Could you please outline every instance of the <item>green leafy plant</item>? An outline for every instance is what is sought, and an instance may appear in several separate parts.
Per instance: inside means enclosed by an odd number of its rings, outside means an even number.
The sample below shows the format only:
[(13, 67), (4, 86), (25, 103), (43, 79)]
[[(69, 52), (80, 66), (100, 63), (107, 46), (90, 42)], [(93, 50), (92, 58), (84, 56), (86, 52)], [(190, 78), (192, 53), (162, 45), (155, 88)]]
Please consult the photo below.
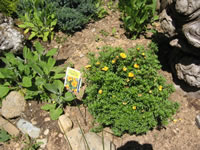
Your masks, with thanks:
[(5, 142), (11, 139), (11, 137), (5, 130), (1, 129), (0, 130), (0, 142)]
[(57, 23), (57, 20), (54, 11), (55, 10), (53, 4), (54, 3), (48, 3), (48, 1), (42, 0), (24, 0), (26, 1), (20, 0), (18, 6), (18, 11), (17, 11), (21, 21), (21, 24), (18, 25), (19, 27), (24, 29), (25, 30), (24, 33), (26, 34), (30, 32), (32, 32), (31, 33), (28, 39), (30, 40), (35, 37), (41, 38), (44, 40), (42, 41), (52, 40), (54, 35), (54, 33), (53, 31)]
[(43, 144), (43, 142), (36, 142), (36, 140), (35, 139), (31, 139), (28, 135), (25, 135), (25, 140), (23, 141), (25, 145), (23, 149), (24, 150), (38, 150), (39, 149), (41, 144)]
[(137, 47), (125, 51), (121, 48), (105, 47), (99, 54), (99, 58), (92, 54), (89, 55), (90, 61), (84, 70), (84, 74), (86, 78), (86, 82), (87, 86), (86, 91), (86, 97), (83, 101), (88, 106), (89, 110), (99, 124), (105, 126), (110, 126), (115, 135), (119, 136), (125, 133), (134, 134), (142, 134), (155, 127), (165, 125), (168, 123), (168, 119), (175, 113), (178, 107), (177, 103), (168, 100), (169, 94), (173, 92), (173, 88), (172, 85), (168, 85), (163, 77), (156, 72), (161, 68), (155, 52), (158, 50), (156, 44), (152, 43), (146, 51), (143, 47), (138, 45)]
[(144, 1), (138, 0), (119, 0), (119, 7), (123, 14), (122, 15), (122, 19), (124, 23), (124, 27), (127, 32), (128, 36), (132, 37), (134, 39), (138, 37), (142, 32), (146, 30), (147, 24), (151, 22), (154, 17), (156, 8), (156, 0), (142, 0)]
[(55, 66), (56, 61), (53, 57), (57, 52), (56, 47), (46, 52), (45, 50), (39, 42), (34, 42), (34, 50), (36, 51), (31, 51), (31, 49), (25, 46), (23, 50), (23, 58), (18, 57), (11, 53), (5, 53), (5, 57), (1, 57), (1, 59), (5, 64), (4, 68), (0, 68), (0, 84), (1, 82), (0, 88), (1, 92), (0, 93), (0, 98), (5, 97), (9, 91), (14, 90), (19, 90), (23, 92), (25, 96), (25, 99), (38, 99), (48, 101), (52, 103), (55, 103), (57, 108), (62, 108), (64, 104), (74, 99), (71, 94), (64, 89), (64, 85), (61, 80), (65, 75), (64, 68), (62, 67)]
[(19, 0), (0, 0), (0, 12), (4, 13), (6, 15), (10, 16), (16, 13), (16, 8), (18, 1)]

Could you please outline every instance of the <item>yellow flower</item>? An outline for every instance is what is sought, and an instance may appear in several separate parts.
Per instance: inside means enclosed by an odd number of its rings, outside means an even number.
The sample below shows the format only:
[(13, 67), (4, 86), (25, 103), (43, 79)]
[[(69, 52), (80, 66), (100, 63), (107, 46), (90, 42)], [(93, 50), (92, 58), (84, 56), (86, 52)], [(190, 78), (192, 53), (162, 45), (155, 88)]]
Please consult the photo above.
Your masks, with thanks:
[(127, 79), (126, 82), (129, 82), (131, 80)]
[(125, 105), (128, 103), (126, 102), (121, 103), (124, 105)]
[(139, 67), (139, 65), (138, 64), (134, 64), (134, 68), (138, 69)]
[(129, 72), (128, 75), (128, 77), (134, 77), (134, 74), (131, 72)]
[(52, 101), (53, 104), (55, 104), (55, 101)]
[(85, 67), (86, 69), (91, 68), (91, 65), (86, 65)]
[(107, 71), (109, 69), (106, 65), (104, 68), (102, 68), (103, 71)]
[(77, 89), (74, 89), (74, 92), (77, 92)]
[(138, 52), (140, 49), (141, 48), (137, 48)]
[(124, 65), (123, 70), (123, 71), (127, 71), (127, 69)]
[(120, 57), (124, 59), (127, 57), (125, 53), (120, 53)]
[(138, 97), (141, 97), (142, 95), (143, 94), (138, 94)]
[(77, 85), (77, 81), (75, 80), (73, 80), (72, 85), (74, 87), (78, 86)]
[(159, 87), (159, 91), (162, 91), (162, 88), (164, 87), (160, 86)]
[(177, 121), (177, 119), (174, 119), (173, 122), (176, 123)]
[(69, 85), (66, 85), (66, 89), (69, 89)]
[(152, 91), (152, 90), (150, 90), (149, 92), (151, 95)]
[(115, 58), (113, 61), (112, 59), (112, 64), (116, 63), (116, 62)]
[(102, 90), (99, 90), (98, 93), (101, 94), (102, 94)]
[(136, 110), (136, 106), (133, 106), (132, 109), (135, 110)]
[(145, 56), (145, 53), (142, 53), (142, 56)]
[(100, 64), (99, 60), (97, 63), (96, 61), (96, 65), (100, 65)]
[(68, 81), (72, 81), (72, 77), (69, 76), (67, 79)]

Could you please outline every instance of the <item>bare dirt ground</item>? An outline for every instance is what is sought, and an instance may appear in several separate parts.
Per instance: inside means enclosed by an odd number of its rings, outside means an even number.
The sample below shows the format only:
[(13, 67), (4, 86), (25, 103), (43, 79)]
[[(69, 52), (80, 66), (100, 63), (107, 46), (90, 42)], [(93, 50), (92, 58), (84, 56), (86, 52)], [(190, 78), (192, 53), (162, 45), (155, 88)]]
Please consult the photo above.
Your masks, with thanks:
[[(170, 100), (180, 102), (180, 107), (177, 113), (165, 128), (161, 129), (154, 129), (146, 134), (138, 136), (134, 135), (128, 135), (126, 134), (121, 137), (114, 136), (109, 128), (104, 128), (104, 136), (114, 142), (117, 147), (117, 150), (200, 150), (200, 131), (195, 124), (195, 118), (198, 113), (200, 113), (200, 99), (190, 98), (186, 92), (182, 90), (181, 86), (174, 82), (175, 80), (172, 76), (169, 69), (164, 69), (159, 72), (167, 79), (167, 82), (175, 85), (176, 91), (170, 96)], [(138, 44), (147, 45), (151, 40), (143, 37), (134, 41), (127, 38), (124, 34), (124, 29), (120, 27), (122, 24), (119, 20), (119, 12), (112, 12), (110, 15), (103, 19), (94, 23), (87, 25), (85, 29), (80, 32), (75, 33), (73, 36), (69, 37), (59, 32), (53, 41), (47, 47), (51, 48), (54, 47), (59, 47), (59, 53), (56, 57), (60, 65), (72, 63), (76, 69), (80, 69), (86, 65), (88, 61), (87, 56), (87, 52), (98, 52), (100, 47), (108, 45), (115, 47), (121, 47), (125, 49), (134, 47)], [(67, 142), (60, 130), (56, 121), (49, 120), (49, 114), (39, 108), (44, 104), (35, 101), (27, 102), (27, 109), (23, 117), (42, 129), (42, 133), (47, 129), (51, 130), (48, 135), (41, 134), (41, 138), (48, 137), (48, 143), (45, 149), (48, 150), (67, 150)], [(75, 127), (78, 127), (77, 119), (86, 133), (88, 131), (93, 127), (93, 118), (88, 112), (86, 108), (80, 105), (81, 114), (76, 106), (66, 106), (65, 111), (69, 113)], [(10, 142), (0, 146), (0, 149), (11, 150), (20, 150), (25, 144), (24, 136), (20, 137), (20, 138), (11, 140)], [(79, 102), (81, 105), (81, 96), (84, 92), (85, 84), (81, 90), (81, 94), (78, 95)], [(167, 46), (162, 45), (165, 51)], [(116, 32), (111, 32), (116, 28)], [(163, 57), (160, 57), (162, 63)], [(161, 48), (160, 51), (164, 51)]]

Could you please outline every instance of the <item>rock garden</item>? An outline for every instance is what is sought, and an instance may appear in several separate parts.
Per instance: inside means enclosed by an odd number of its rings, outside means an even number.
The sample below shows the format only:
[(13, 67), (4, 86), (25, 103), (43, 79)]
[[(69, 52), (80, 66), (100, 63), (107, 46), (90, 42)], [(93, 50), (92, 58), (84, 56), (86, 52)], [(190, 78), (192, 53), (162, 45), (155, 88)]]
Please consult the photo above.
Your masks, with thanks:
[(200, 130), (200, 68), (199, 64), (200, 46), (200, 21), (199, 17), (200, 9), (200, 3), (196, 0), (146, 0), (142, 1), (138, 0), (0, 0), (0, 149), (5, 150), (138, 150), (200, 150)]

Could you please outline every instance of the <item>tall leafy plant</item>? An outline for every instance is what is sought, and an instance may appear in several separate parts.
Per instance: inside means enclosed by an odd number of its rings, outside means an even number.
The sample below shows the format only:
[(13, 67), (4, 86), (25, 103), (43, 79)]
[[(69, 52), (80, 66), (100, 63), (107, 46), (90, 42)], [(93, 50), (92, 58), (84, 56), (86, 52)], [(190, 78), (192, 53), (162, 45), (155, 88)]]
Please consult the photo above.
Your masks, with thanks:
[(119, 0), (119, 7), (122, 13), (122, 19), (124, 23), (124, 27), (127, 32), (128, 36), (132, 37), (133, 39), (137, 38), (140, 34), (146, 30), (147, 24), (151, 22), (155, 14), (156, 6), (156, 0)]
[(6, 15), (10, 16), (14, 14), (15, 12), (16, 14), (16, 8), (18, 1), (19, 0), (0, 0), (0, 12), (4, 13)]
[(52, 40), (54, 35), (54, 31), (53, 31), (57, 23), (57, 20), (55, 14), (55, 9), (53, 5), (53, 3), (49, 3), (49, 1), (41, 0), (19, 0), (19, 3), (17, 8), (17, 12), (19, 17), (21, 21), (21, 24), (18, 25), (19, 27), (24, 29), (25, 30), (24, 33), (27, 34), (28, 32), (32, 32), (31, 33), (28, 39), (30, 40), (35, 37), (38, 37), (43, 39), (43, 41)]

